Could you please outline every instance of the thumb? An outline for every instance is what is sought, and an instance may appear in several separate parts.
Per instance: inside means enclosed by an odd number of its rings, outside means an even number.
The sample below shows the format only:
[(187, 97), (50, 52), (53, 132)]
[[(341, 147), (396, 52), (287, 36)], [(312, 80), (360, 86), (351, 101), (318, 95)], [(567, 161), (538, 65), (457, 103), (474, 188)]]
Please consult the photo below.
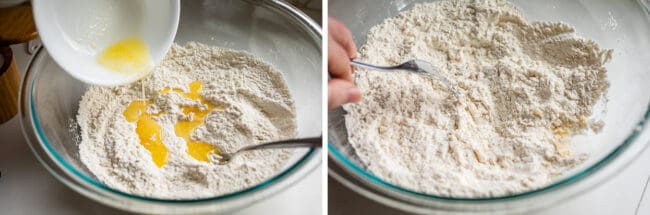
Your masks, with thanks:
[(328, 81), (328, 109), (332, 109), (337, 107), (343, 104), (351, 102), (358, 102), (361, 98), (361, 93), (357, 87), (352, 83), (348, 81), (340, 79), (333, 79)]

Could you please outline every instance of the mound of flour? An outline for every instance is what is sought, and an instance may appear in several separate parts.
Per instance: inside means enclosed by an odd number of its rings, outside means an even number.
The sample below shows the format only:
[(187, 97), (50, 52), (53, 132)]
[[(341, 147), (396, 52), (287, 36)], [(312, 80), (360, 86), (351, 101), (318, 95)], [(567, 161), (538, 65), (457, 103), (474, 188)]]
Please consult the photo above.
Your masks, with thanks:
[(394, 65), (412, 59), (423, 59), (434, 63), (459, 91), (461, 97), (457, 100), (447, 88), (434, 78), (408, 73), (388, 73), (360, 70), (353, 77), (364, 95), (362, 102), (345, 106), (349, 140), (361, 160), (372, 173), (390, 182), (409, 189), (437, 195), (459, 197), (487, 197), (518, 193), (547, 185), (555, 177), (584, 161), (587, 155), (570, 153), (568, 146), (570, 136), (590, 130), (598, 131), (603, 123), (589, 119), (593, 107), (604, 94), (608, 86), (604, 65), (611, 57), (611, 50), (600, 49), (596, 43), (575, 34), (572, 27), (564, 23), (542, 22), (528, 22), (518, 8), (507, 1), (493, 0), (480, 1), (454, 0), (415, 5), (412, 9), (373, 27), (367, 37), (367, 42), (361, 49), (361, 58), (367, 62), (382, 65)]
[[(81, 131), (80, 158), (87, 168), (101, 181), (112, 188), (139, 195), (161, 198), (184, 199), (210, 197), (243, 189), (259, 183), (279, 172), (289, 158), (290, 150), (263, 150), (248, 152), (236, 157), (228, 165), (219, 165), (213, 160), (206, 162), (198, 161), (188, 155), (186, 143), (182, 138), (175, 135), (174, 126), (177, 121), (192, 117), (183, 114), (181, 106), (201, 105), (197, 101), (186, 98), (175, 92), (165, 94), (157, 93), (166, 87), (188, 90), (188, 82), (199, 81), (204, 83), (201, 93), (204, 98), (216, 105), (226, 107), (224, 111), (214, 110), (205, 119), (205, 124), (197, 128), (191, 135), (192, 140), (209, 142), (224, 152), (231, 152), (241, 147), (266, 141), (294, 137), (296, 128), (294, 105), (282, 76), (269, 65), (246, 53), (211, 47), (197, 43), (190, 43), (185, 46), (173, 45), (169, 53), (151, 75), (140, 82), (129, 85), (108, 88), (104, 87), (91, 87), (84, 95), (80, 104), (77, 120)], [(141, 99), (144, 90), (147, 98), (155, 102), (146, 108), (149, 113), (164, 113), (153, 118), (162, 128), (162, 139), (169, 152), (167, 163), (160, 168), (155, 165), (149, 152), (141, 144), (135, 131), (136, 123), (128, 122), (122, 114), (131, 101)]]

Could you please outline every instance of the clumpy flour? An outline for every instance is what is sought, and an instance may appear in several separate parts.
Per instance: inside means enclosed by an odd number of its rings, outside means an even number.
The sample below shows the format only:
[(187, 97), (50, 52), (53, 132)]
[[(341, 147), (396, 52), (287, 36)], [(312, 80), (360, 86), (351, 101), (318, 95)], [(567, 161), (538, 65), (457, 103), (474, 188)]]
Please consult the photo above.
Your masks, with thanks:
[(454, 0), (414, 5), (411, 9), (372, 28), (367, 37), (367, 42), (360, 50), (362, 60), (379, 65), (395, 65), (411, 59), (421, 59), (433, 62), (461, 94), (457, 100), (442, 83), (431, 77), (406, 73), (388, 73), (360, 70), (355, 73), (354, 80), (365, 96), (360, 103), (344, 106), (347, 111), (346, 120), (350, 143), (369, 171), (387, 181), (412, 190), (437, 195), (459, 197), (491, 197), (523, 192), (547, 185), (556, 177), (584, 161), (587, 155), (569, 152), (568, 147), (570, 136), (591, 130), (598, 131), (603, 123), (589, 118), (593, 107), (603, 96), (608, 86), (604, 64), (611, 58), (611, 50), (603, 50), (594, 42), (577, 35), (570, 25), (557, 22), (529, 22), (519, 9), (507, 1), (495, 0), (476, 1)]
[[(213, 154), (192, 156), (188, 152), (192, 145), (187, 142), (196, 142), (195, 151), (201, 152), (216, 147), (217, 152), (231, 152), (243, 146), (274, 140), (293, 137), (296, 130), (294, 105), (282, 76), (269, 65), (246, 53), (211, 47), (197, 43), (190, 43), (184, 46), (173, 45), (169, 53), (149, 77), (131, 85), (112, 87), (90, 87), (82, 98), (77, 119), (81, 131), (80, 154), (81, 161), (100, 181), (113, 188), (134, 194), (160, 198), (183, 199), (210, 197), (243, 189), (261, 182), (278, 173), (288, 160), (291, 150), (261, 150), (248, 152), (236, 157), (227, 165), (218, 165)], [(139, 111), (127, 111), (135, 101), (142, 105)], [(180, 135), (184, 130), (177, 125), (186, 125), (187, 137)], [(142, 140), (138, 132), (149, 135), (147, 140)], [(128, 118), (124, 113), (134, 113)], [(144, 104), (143, 97), (150, 101)], [(198, 91), (194, 87), (201, 85)], [(145, 116), (147, 120), (138, 120)]]

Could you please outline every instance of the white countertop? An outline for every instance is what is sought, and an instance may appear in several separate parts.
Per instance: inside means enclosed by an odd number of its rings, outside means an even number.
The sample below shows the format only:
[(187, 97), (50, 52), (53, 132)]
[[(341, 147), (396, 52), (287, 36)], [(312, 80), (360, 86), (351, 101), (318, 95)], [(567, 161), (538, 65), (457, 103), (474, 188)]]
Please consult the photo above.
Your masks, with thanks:
[[(0, 179), (0, 214), (64, 214), (68, 215), (79, 214), (120, 214), (124, 212), (113, 209), (90, 200), (66, 187), (47, 172), (36, 159), (25, 142), (20, 126), (19, 118), (15, 117), (11, 120), (0, 125), (0, 171), (2, 175)], [(319, 167), (298, 183), (277, 195), (276, 195), (235, 213), (237, 215), (260, 214), (267, 214), (270, 210), (275, 214), (299, 215), (308, 214), (321, 214), (322, 192), (322, 167)], [(11, 46), (17, 58), (18, 67), (24, 72), (28, 58), (24, 44)]]

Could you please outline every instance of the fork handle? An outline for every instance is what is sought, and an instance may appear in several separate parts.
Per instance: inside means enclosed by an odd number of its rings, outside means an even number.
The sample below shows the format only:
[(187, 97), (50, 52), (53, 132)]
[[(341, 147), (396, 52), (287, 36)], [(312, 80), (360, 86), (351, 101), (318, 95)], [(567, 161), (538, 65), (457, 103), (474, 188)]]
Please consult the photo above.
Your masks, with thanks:
[(307, 147), (320, 148), (322, 145), (322, 136), (318, 137), (302, 138), (296, 139), (282, 140), (278, 141), (261, 144), (244, 147), (238, 151), (245, 151), (262, 149), (285, 148), (294, 148)]
[(350, 62), (351, 65), (357, 67), (365, 68), (367, 69), (376, 70), (389, 71), (395, 69), (395, 67), (391, 67), (379, 66), (358, 61), (351, 59)]

